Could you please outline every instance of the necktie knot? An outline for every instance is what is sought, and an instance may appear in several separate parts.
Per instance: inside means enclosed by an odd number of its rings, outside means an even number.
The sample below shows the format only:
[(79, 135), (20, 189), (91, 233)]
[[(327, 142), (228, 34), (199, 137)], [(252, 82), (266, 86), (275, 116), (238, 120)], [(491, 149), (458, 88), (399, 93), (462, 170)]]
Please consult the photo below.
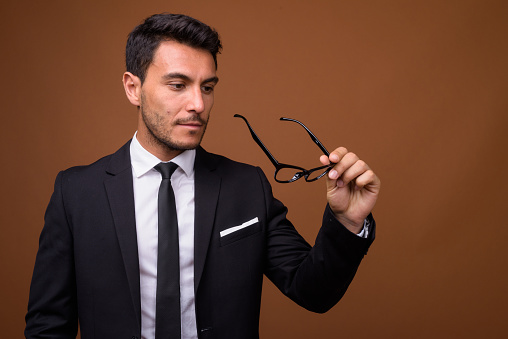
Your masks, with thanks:
[(172, 162), (164, 163), (162, 162), (155, 166), (154, 165), (154, 169), (161, 173), (162, 177), (162, 179), (170, 179), (175, 170), (178, 168), (178, 165)]

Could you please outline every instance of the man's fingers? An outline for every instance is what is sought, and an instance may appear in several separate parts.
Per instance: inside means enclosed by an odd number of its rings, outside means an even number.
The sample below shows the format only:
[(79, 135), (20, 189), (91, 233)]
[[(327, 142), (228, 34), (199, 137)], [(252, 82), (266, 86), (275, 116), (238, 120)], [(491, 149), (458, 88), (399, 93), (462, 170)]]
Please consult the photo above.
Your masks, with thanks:
[(329, 157), (328, 157), (325, 155), (321, 155), (320, 160), (320, 161), (322, 164), (323, 165), (328, 165), (330, 162)]
[(362, 160), (354, 153), (350, 152), (344, 147), (339, 147), (332, 152), (328, 157), (323, 154), (320, 158), (320, 162), (324, 165), (331, 163), (335, 164), (328, 174), (328, 183), (329, 188), (340, 187), (344, 187), (353, 181), (355, 185), (355, 189), (361, 189), (370, 184), (375, 184), (380, 181), (375, 174), (366, 163)]
[[(375, 192), (379, 190), (380, 182), (379, 178), (377, 177), (373, 171), (369, 169), (370, 170), (368, 170), (364, 172), (355, 179), (355, 188), (358, 189), (367, 188), (367, 190), (371, 190), (373, 192)], [(372, 186), (372, 189), (368, 188)]]
[(336, 163), (338, 163), (348, 152), (348, 150), (344, 147), (339, 147), (332, 152), (329, 157), (329, 162)]
[(320, 156), (320, 161), (323, 165), (327, 165), (331, 163), (338, 163), (348, 152), (346, 148), (344, 147), (340, 147), (336, 149), (328, 156), (324, 155)]
[[(360, 161), (360, 160), (357, 155), (351, 152), (345, 154), (329, 173), (329, 178), (332, 179), (337, 179), (342, 176), (347, 170), (353, 166), (356, 162)], [(345, 181), (346, 185), (350, 180), (346, 181), (348, 182)], [(366, 163), (361, 162), (364, 164)]]
[(340, 177), (342, 181), (343, 181), (345, 185), (347, 184), (364, 173), (368, 170), (370, 169), (366, 163), (362, 160), (361, 160), (356, 157), (357, 160), (352, 163), (349, 167), (344, 170)]

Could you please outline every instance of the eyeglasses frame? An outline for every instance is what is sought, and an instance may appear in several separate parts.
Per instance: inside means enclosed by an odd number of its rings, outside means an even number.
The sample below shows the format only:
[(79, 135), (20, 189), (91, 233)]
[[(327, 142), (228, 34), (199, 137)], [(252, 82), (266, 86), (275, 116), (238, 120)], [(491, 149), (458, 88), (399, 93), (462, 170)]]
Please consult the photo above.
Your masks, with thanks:
[[(239, 114), (233, 116), (243, 119), (249, 129), (250, 132), (253, 139), (264, 152), (275, 167), (274, 180), (279, 183), (291, 183), (304, 177), (306, 182), (312, 182), (319, 179), (328, 173), (335, 164), (332, 163), (307, 170), (301, 167), (278, 162), (259, 138), (245, 117)], [(291, 121), (299, 124), (305, 129), (313, 141), (326, 156), (330, 156), (327, 150), (314, 134), (301, 122), (295, 119), (281, 117), (280, 121)], [(289, 168), (299, 170), (290, 180), (281, 180), (277, 179), (277, 175), (283, 168)], [(310, 174), (321, 169), (327, 169), (317, 177), (309, 179)]]

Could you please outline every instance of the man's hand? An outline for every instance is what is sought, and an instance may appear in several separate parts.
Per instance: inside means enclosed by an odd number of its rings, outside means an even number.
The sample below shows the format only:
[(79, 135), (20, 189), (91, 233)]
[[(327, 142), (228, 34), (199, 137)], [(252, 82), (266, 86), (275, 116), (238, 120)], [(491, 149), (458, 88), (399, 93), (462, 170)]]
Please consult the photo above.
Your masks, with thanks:
[(327, 192), (327, 199), (330, 207), (338, 220), (347, 228), (352, 232), (356, 234), (362, 230), (364, 221), (372, 210), (376, 202), (380, 189), (380, 180), (365, 162), (359, 158), (356, 154), (349, 152), (345, 147), (339, 147), (331, 153), (329, 157), (322, 155), (320, 160), (323, 165), (335, 162), (335, 166), (331, 169), (326, 178)]

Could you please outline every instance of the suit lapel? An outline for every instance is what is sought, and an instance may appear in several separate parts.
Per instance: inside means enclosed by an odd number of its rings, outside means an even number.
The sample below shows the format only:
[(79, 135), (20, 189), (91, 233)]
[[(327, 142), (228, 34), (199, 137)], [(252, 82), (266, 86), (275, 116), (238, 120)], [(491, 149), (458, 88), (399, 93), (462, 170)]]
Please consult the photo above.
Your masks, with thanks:
[(213, 172), (217, 165), (217, 158), (213, 157), (201, 148), (198, 148), (196, 153), (195, 170), (195, 224), (194, 267), (195, 275), (194, 279), (195, 289), (197, 291), (204, 267), (213, 227), (218, 198), (220, 190), (221, 179), (219, 175)]
[(104, 182), (114, 222), (120, 248), (122, 255), (134, 309), (139, 325), (141, 324), (141, 318), (140, 311), (141, 305), (140, 300), (139, 265), (135, 217), (135, 212), (133, 184), (130, 156), (130, 142), (129, 142), (113, 155), (106, 171), (111, 176)]

